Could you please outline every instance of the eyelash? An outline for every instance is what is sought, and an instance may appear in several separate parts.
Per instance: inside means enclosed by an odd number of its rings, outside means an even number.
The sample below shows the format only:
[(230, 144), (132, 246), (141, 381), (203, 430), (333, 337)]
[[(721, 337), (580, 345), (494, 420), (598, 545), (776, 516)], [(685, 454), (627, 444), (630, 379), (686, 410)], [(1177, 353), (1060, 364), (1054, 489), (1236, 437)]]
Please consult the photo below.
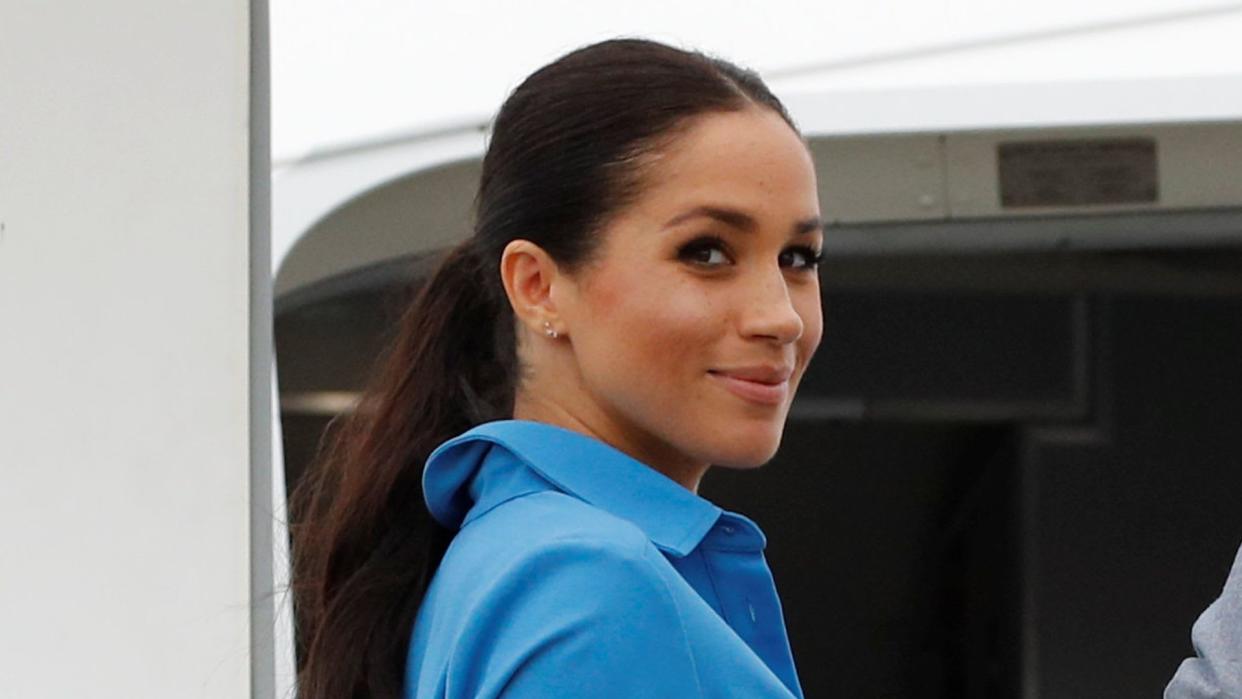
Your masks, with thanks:
[[(714, 268), (719, 266), (702, 262), (692, 259), (693, 254), (704, 250), (719, 249), (729, 257), (729, 248), (723, 239), (717, 236), (704, 236), (693, 240), (682, 246), (678, 252), (679, 258), (701, 267), (708, 268)], [(823, 259), (823, 254), (808, 246), (792, 246), (782, 251), (781, 256), (791, 253), (800, 254), (808, 261), (804, 264), (795, 266), (795, 269), (810, 271), (816, 270)]]

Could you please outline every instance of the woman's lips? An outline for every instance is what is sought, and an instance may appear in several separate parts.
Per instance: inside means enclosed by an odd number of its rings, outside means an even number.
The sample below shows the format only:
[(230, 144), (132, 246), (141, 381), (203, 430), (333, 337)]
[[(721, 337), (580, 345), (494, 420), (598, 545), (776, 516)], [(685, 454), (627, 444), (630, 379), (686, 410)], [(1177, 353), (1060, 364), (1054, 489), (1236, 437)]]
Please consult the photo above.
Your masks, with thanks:
[(741, 398), (759, 404), (773, 406), (779, 405), (784, 402), (788, 389), (788, 380), (783, 380), (776, 383), (767, 383), (739, 378), (725, 373), (709, 371), (709, 375), (719, 382), (722, 386)]

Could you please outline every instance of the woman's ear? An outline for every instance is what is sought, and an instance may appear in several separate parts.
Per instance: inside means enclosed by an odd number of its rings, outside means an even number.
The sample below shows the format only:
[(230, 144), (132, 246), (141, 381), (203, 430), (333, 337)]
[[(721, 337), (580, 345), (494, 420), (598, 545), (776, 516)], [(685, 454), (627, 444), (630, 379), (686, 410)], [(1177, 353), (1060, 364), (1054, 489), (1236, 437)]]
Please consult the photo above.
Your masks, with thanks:
[(508, 242), (502, 253), (500, 264), (501, 279), (508, 299), (518, 321), (536, 334), (558, 336), (565, 333), (560, 312), (554, 300), (559, 287), (568, 281), (549, 254), (533, 242), (521, 238)]

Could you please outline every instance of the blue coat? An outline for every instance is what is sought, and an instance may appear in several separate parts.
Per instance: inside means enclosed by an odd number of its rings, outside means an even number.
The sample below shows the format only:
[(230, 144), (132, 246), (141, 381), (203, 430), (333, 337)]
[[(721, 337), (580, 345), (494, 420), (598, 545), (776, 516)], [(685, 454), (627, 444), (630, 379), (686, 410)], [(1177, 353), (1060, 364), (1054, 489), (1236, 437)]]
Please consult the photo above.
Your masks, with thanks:
[(431, 513), (443, 525), (458, 530), (425, 596), (413, 630), (406, 672), (406, 696), (422, 699), (597, 697), (755, 697), (802, 697), (772, 576), (764, 558), (765, 536), (750, 519), (721, 509), (640, 462), (599, 441), (562, 428), (536, 422), (509, 420), (483, 424), (441, 445), (429, 458), (424, 475), (424, 494)]

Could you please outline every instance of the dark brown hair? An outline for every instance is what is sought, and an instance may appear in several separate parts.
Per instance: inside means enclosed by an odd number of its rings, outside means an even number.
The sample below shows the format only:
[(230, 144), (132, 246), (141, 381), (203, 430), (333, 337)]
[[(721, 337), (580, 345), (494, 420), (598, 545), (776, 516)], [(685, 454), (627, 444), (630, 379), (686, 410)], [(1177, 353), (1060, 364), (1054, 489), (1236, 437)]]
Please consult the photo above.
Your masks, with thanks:
[(420, 602), (452, 535), (429, 516), (421, 494), (422, 465), (440, 443), (482, 422), (511, 417), (518, 372), (513, 314), (499, 278), (499, 261), (506, 244), (517, 238), (533, 241), (569, 271), (590, 260), (607, 219), (641, 192), (643, 155), (654, 152), (695, 116), (762, 105), (794, 123), (756, 74), (721, 60), (645, 40), (619, 38), (578, 49), (533, 73), (509, 96), (496, 118), (482, 168), (472, 237), (452, 249), (409, 306), (356, 411), (334, 423), (312, 468), (293, 496), (293, 583), (299, 655), (299, 694), (302, 699), (397, 699), (402, 694), (408, 644)]

